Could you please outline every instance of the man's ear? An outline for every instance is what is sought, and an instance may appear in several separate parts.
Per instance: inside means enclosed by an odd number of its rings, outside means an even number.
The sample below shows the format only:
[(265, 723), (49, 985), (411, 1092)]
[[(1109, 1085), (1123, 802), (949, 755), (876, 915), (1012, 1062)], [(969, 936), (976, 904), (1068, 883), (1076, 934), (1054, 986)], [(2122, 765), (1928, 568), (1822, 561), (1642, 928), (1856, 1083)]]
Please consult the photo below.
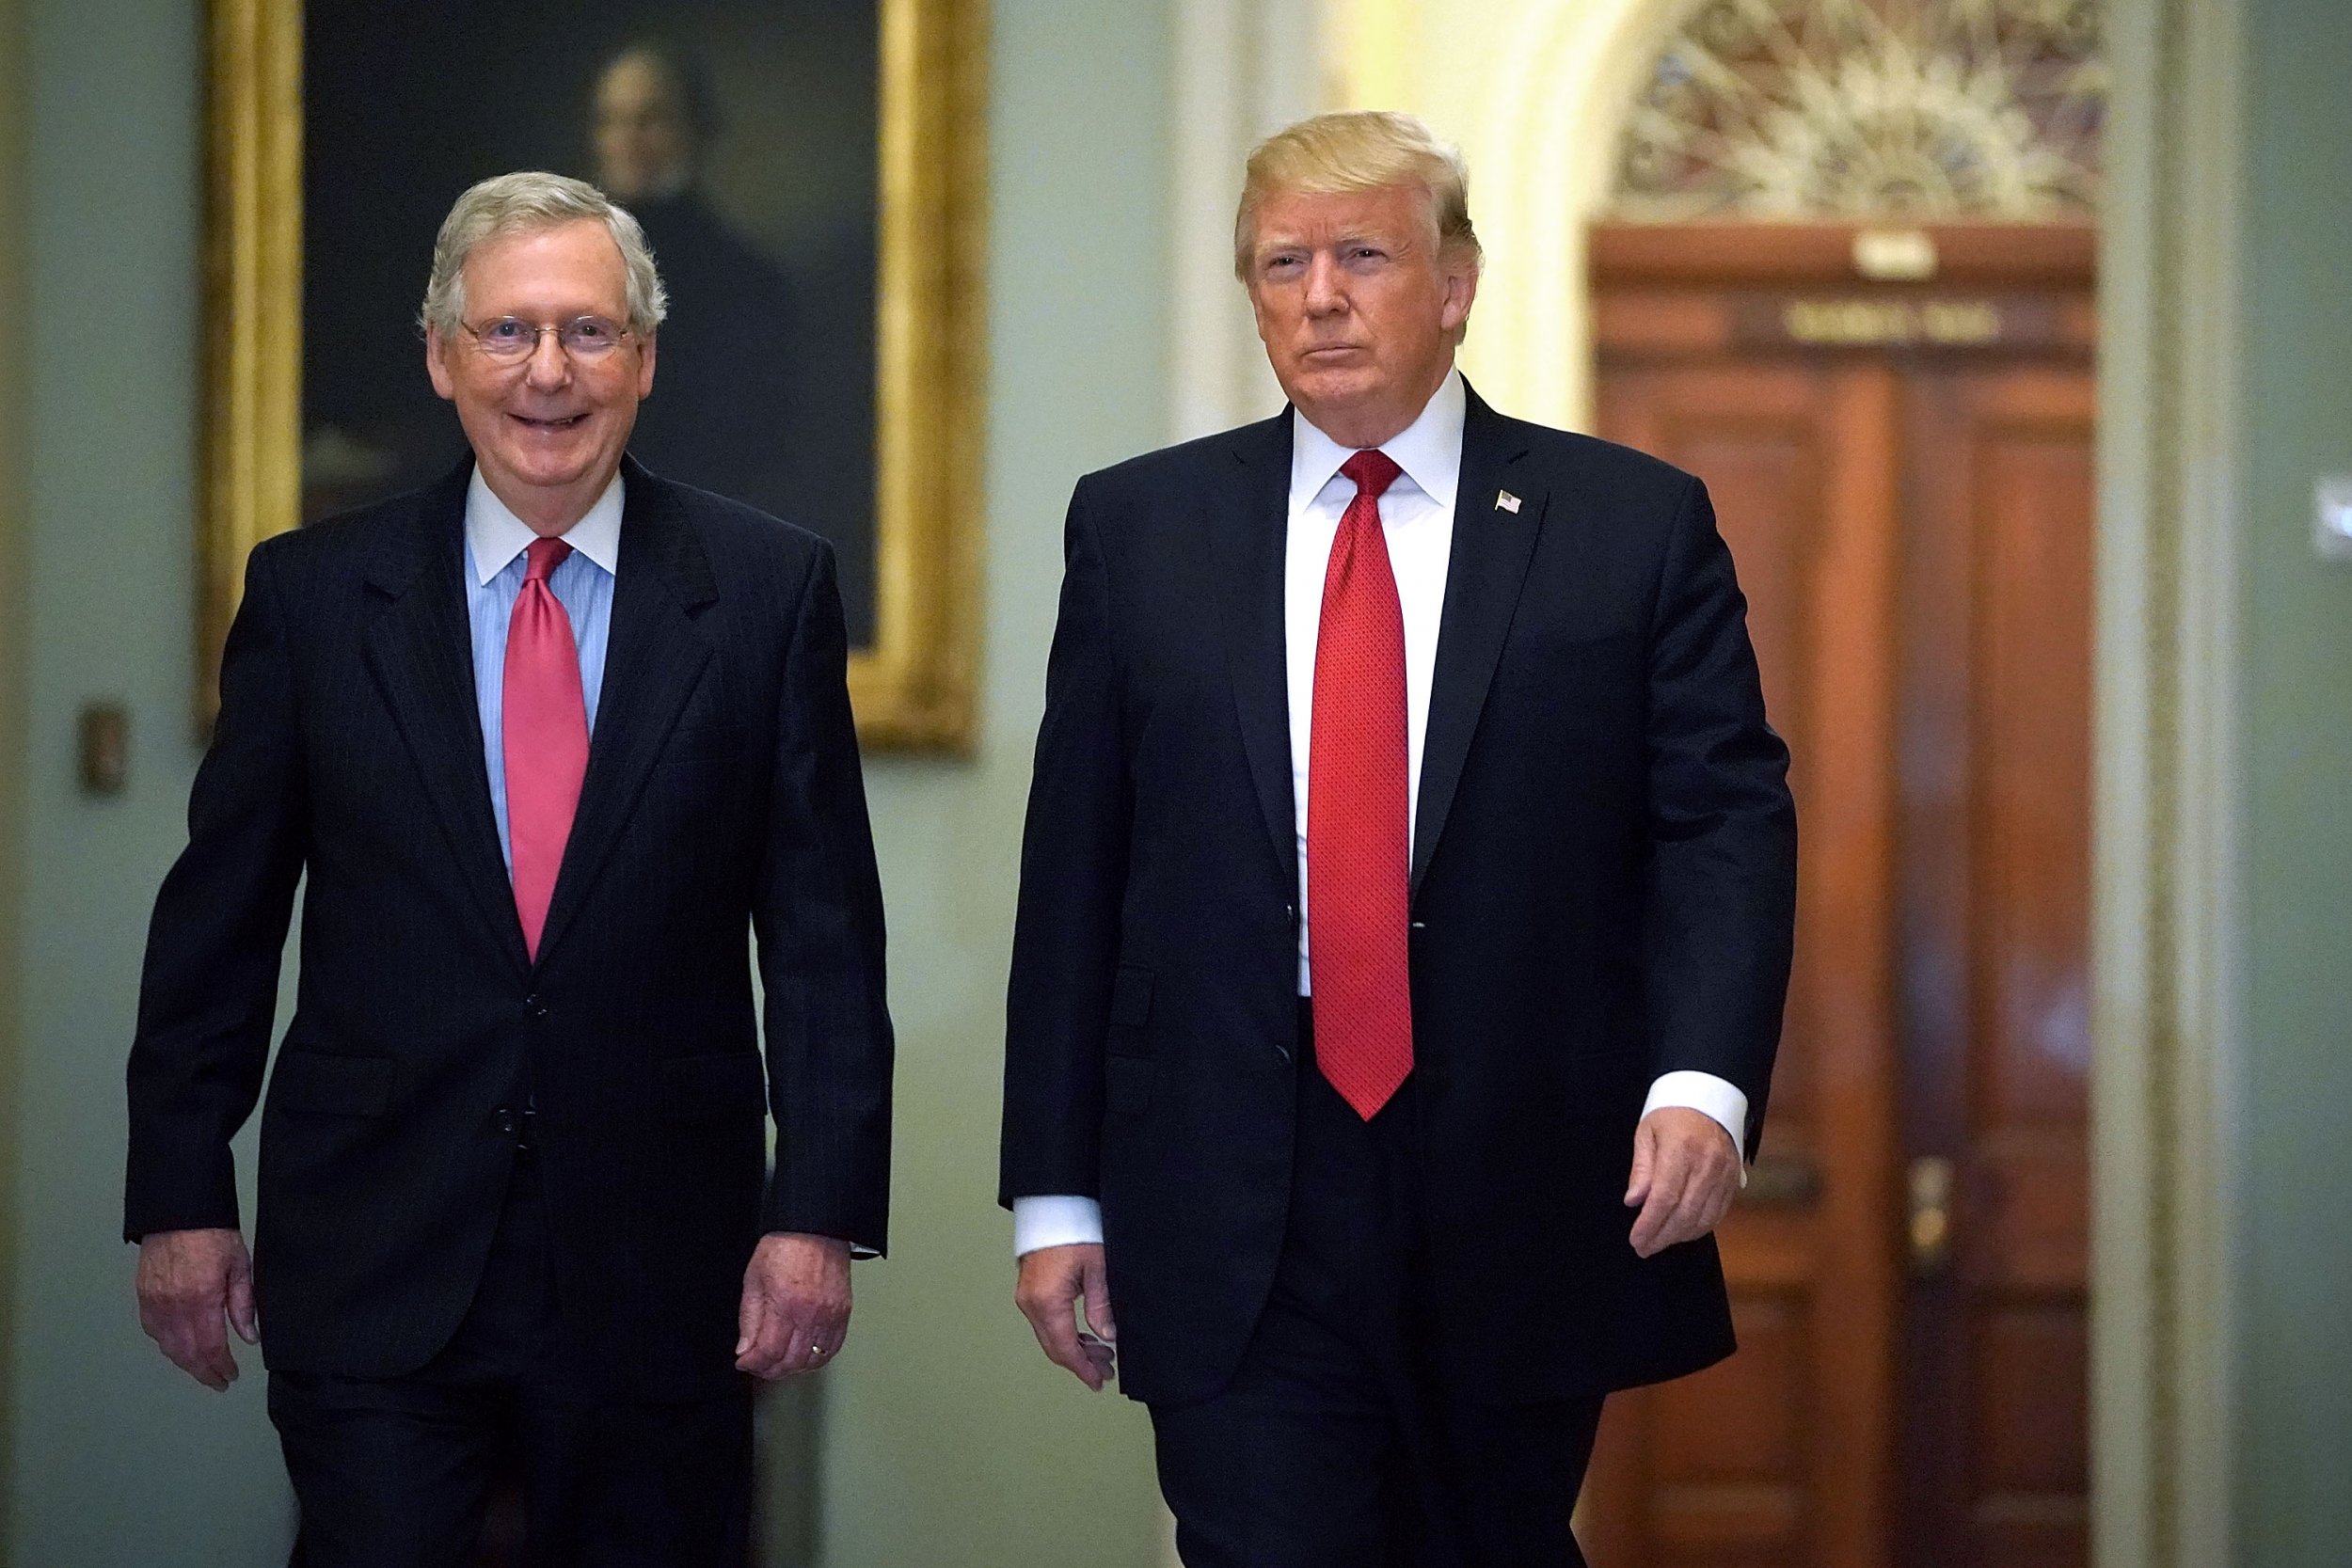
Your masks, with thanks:
[(437, 395), (446, 400), (454, 400), (454, 381), (445, 362), (446, 343), (437, 327), (427, 326), (425, 338), (425, 355), (428, 375)]
[(1464, 250), (1442, 261), (1445, 292), (1441, 313), (1441, 324), (1448, 333), (1461, 332), (1467, 323), (1478, 286), (1480, 272), (1477, 258)]
[(641, 400), (650, 395), (654, 385), (659, 333), (645, 333), (642, 339), (637, 393)]

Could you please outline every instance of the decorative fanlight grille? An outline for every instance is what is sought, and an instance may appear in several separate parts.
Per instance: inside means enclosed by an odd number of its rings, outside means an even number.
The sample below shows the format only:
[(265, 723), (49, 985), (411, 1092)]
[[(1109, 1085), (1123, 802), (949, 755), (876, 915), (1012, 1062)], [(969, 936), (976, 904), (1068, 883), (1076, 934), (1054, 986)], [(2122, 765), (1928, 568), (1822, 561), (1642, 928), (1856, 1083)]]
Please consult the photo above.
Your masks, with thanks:
[(2069, 221), (2096, 215), (2106, 82), (2097, 0), (1712, 0), (1661, 53), (1640, 95), (1620, 146), (1613, 216), (1653, 222), (1700, 219)]

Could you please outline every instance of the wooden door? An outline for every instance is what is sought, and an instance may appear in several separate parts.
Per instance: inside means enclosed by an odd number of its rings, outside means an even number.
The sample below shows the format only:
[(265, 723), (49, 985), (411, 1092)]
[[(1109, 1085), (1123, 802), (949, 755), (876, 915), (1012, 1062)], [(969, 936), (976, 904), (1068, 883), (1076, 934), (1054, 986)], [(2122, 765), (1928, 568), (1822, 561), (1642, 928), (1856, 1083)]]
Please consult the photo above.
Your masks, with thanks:
[(1899, 884), (1906, 1134), (1915, 1202), (1901, 1381), (1902, 1562), (1977, 1568), (2077, 1568), (2087, 1561), (2087, 1243), (2088, 900), (2092, 466), (2091, 378), (2082, 367), (2031, 363), (1922, 365), (1906, 378), (1911, 485), (1904, 586)]
[(1706, 479), (1740, 567), (1772, 718), (1791, 744), (1802, 855), (1797, 965), (1763, 1152), (1722, 1240), (1742, 1350), (1700, 1377), (1612, 1401), (1587, 1494), (1583, 1537), (1600, 1568), (1983, 1568), (2085, 1562), (2084, 1148), (2091, 397), (2089, 232), (1974, 230), (1931, 234), (1944, 269), (1932, 281), (1877, 285), (1854, 277), (1852, 230), (1602, 229), (1594, 239), (1599, 433), (1687, 467)]

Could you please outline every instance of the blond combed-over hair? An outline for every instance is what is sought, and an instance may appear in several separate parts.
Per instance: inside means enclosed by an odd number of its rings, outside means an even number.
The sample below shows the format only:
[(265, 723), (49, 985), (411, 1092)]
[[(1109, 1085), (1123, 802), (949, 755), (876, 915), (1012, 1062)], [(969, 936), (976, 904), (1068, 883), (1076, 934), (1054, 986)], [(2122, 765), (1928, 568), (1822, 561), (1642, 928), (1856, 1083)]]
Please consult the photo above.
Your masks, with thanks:
[(535, 232), (584, 220), (602, 222), (625, 261), (628, 326), (641, 336), (652, 334), (666, 316), (668, 299), (638, 219), (593, 185), (576, 179), (540, 171), (522, 171), (488, 178), (469, 188), (457, 199), (439, 229), (434, 248), (431, 271), (419, 319), (420, 325), (450, 339), (461, 328), (466, 309), (463, 266), (473, 249), (490, 240), (515, 234)]
[(1265, 138), (1250, 152), (1235, 221), (1234, 261), (1236, 277), (1248, 282), (1256, 238), (1257, 211), (1273, 193), (1341, 194), (1397, 187), (1415, 187), (1424, 193), (1432, 238), (1439, 253), (1467, 250), (1475, 267), (1484, 258), (1468, 209), (1468, 169), (1457, 150), (1439, 141), (1419, 118), (1396, 111), (1330, 112), (1295, 122)]

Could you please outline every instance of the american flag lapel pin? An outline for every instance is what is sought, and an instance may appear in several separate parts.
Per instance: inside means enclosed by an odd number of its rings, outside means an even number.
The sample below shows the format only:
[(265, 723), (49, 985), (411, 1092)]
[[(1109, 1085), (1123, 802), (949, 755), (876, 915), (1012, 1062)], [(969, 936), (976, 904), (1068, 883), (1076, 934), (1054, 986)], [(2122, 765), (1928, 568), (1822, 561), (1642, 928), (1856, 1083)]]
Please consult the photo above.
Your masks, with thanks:
[(1520, 498), (1505, 489), (1498, 492), (1496, 508), (1515, 515), (1519, 512), (1521, 505)]

